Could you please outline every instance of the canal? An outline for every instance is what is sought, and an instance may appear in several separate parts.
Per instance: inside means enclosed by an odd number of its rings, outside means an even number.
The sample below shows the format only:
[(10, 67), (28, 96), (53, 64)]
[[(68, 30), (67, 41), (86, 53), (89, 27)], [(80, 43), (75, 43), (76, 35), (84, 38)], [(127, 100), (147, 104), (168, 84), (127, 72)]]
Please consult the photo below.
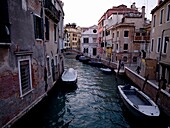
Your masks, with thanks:
[(11, 128), (152, 128), (168, 128), (169, 122), (168, 118), (162, 114), (160, 118), (147, 120), (136, 118), (131, 114), (123, 104), (117, 89), (117, 85), (120, 84), (130, 83), (130, 80), (124, 77), (118, 77), (117, 82), (115, 80), (115, 74), (107, 75), (102, 73), (98, 68), (87, 65), (80, 62), (74, 59), (68, 59), (68, 57), (65, 61), (65, 68), (72, 67), (78, 71), (78, 75), (77, 88), (74, 90), (68, 91), (60, 89), (61, 83), (57, 83), (54, 88), (43, 101), (22, 118), (15, 123)]

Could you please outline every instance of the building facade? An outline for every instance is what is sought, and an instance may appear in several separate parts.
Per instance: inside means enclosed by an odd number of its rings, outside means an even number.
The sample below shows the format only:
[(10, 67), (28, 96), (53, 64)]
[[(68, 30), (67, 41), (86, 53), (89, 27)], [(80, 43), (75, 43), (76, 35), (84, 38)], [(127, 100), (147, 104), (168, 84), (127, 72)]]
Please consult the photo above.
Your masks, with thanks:
[(62, 2), (57, 0), (49, 1), (48, 0), (42, 1), (36, 0), (32, 1), (22, 0), (21, 1), (15, 0), (4, 0), (0, 2), (0, 18), (1, 16), (0, 25), (0, 86), (0, 110), (4, 110), (0, 112), (0, 127), (5, 127), (9, 126), (21, 117), (39, 102), (45, 97), (47, 93), (54, 85), (57, 80), (59, 75), (61, 75), (63, 68), (63, 59), (59, 44), (60, 34), (62, 34), (63, 23), (63, 19), (64, 13), (62, 9)]
[(97, 27), (98, 26), (94, 25), (85, 30), (81, 33), (81, 51), (85, 56), (89, 56), (89, 57), (93, 58), (97, 57), (98, 53), (97, 55), (97, 49), (98, 45), (97, 40)]
[(67, 24), (66, 24), (65, 28), (63, 29), (65, 29), (65, 33), (64, 46), (65, 49), (71, 49), (80, 50), (80, 42), (81, 32), (81, 28), (76, 26), (76, 25), (75, 23), (69, 24), (71, 23)]
[(141, 9), (141, 12), (138, 11), (138, 7), (137, 9), (134, 2), (129, 9), (127, 6), (123, 5), (118, 6), (108, 10), (102, 17), (99, 21), (98, 26), (99, 24), (99, 36), (98, 41), (100, 42), (99, 44), (99, 48), (101, 45), (101, 49), (100, 47), (99, 50), (103, 59), (110, 60), (113, 62), (119, 62), (117, 61), (122, 60), (127, 64), (132, 65), (136, 65), (142, 45), (141, 46), (143, 40), (134, 41), (135, 37), (135, 33), (139, 31), (144, 29), (144, 25), (145, 27), (148, 23), (145, 17), (145, 9), (144, 5)]
[(150, 54), (149, 52), (150, 58), (157, 60), (157, 71), (156, 69), (157, 75), (157, 79), (158, 81), (161, 77), (162, 75), (167, 81), (167, 85), (170, 85), (170, 47), (169, 43), (170, 37), (170, 1), (168, 0), (158, 0), (158, 5), (151, 11), (152, 17), (151, 31), (151, 35), (150, 40), (151, 40), (150, 47)]

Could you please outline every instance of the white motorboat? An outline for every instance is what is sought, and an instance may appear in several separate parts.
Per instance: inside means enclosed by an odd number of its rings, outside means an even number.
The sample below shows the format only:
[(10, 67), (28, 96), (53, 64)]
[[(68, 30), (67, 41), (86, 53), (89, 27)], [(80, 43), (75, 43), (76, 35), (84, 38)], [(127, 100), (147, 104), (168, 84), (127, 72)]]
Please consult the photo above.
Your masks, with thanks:
[(105, 73), (112, 73), (112, 70), (109, 68), (100, 68), (101, 71)]
[(75, 84), (77, 81), (77, 71), (72, 68), (68, 68), (68, 69), (64, 71), (61, 78), (63, 82), (70, 84)]
[(125, 70), (124, 69), (120, 69), (118, 74), (118, 69), (115, 69), (114, 71), (116, 74), (123, 75), (125, 74)]
[(140, 91), (136, 88), (133, 86), (128, 85), (124, 86), (122, 85), (118, 85), (118, 89), (120, 93), (120, 95), (125, 105), (129, 110), (131, 112), (136, 116), (141, 117), (158, 117), (160, 115), (160, 111), (157, 105), (145, 94), (141, 91)]

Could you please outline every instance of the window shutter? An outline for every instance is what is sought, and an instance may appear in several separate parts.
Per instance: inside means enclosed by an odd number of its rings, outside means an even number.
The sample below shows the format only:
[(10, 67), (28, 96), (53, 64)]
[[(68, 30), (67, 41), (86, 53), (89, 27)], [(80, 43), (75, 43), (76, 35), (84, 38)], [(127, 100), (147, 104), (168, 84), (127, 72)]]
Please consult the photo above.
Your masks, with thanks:
[(44, 39), (44, 25), (43, 18), (41, 18), (41, 39), (45, 40)]
[(37, 38), (36, 29), (36, 16), (34, 14), (33, 16), (34, 28), (34, 34), (35, 38)]

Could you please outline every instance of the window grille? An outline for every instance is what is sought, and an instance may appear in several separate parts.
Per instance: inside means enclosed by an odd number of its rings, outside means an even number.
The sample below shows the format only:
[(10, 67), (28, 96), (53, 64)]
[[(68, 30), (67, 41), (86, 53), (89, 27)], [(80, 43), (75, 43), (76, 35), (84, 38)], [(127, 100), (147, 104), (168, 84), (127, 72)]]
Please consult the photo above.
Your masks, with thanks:
[(21, 94), (22, 95), (26, 93), (32, 89), (31, 76), (30, 77), (31, 73), (30, 60), (28, 59), (24, 60), (19, 60), (19, 76), (20, 80)]

